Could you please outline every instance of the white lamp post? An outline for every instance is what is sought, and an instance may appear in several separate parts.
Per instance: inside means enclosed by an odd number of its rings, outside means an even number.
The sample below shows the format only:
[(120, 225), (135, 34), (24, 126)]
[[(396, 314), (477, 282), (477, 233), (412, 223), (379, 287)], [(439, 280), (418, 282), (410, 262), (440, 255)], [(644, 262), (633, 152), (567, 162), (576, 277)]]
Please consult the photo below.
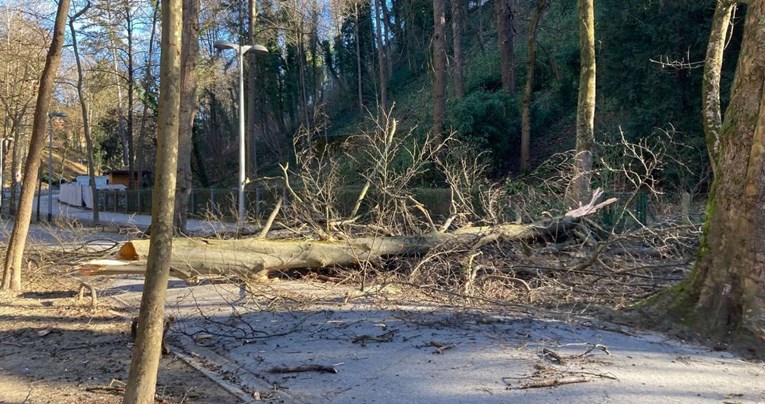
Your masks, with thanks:
[(239, 202), (238, 219), (238, 225), (240, 226), (244, 224), (246, 217), (246, 208), (244, 191), (246, 179), (245, 166), (246, 166), (245, 123), (244, 96), (243, 62), (244, 54), (251, 49), (260, 53), (268, 53), (267, 48), (261, 45), (239, 45), (223, 40), (219, 40), (214, 43), (215, 49), (232, 49), (236, 51), (239, 65), (239, 172), (238, 195)]
[(49, 120), (49, 142), (48, 177), (48, 212), (47, 217), (48, 223), (52, 223), (52, 211), (53, 207), (52, 198), (52, 184), (53, 162), (52, 154), (53, 136), (53, 127), (52, 123), (54, 118), (60, 118), (62, 119), (66, 117), (66, 114), (62, 112), (51, 112), (48, 114)]

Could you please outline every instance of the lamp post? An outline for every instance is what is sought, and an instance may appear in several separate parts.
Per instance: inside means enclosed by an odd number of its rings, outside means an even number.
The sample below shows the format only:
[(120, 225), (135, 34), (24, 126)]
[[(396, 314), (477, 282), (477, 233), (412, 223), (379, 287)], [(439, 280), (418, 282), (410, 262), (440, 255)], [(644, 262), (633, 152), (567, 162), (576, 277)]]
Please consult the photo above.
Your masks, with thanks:
[(6, 144), (11, 142), (15, 139), (12, 137), (1, 137), (0, 140), (0, 217), (2, 214), (2, 210), (4, 195), (4, 159)]
[(244, 54), (251, 50), (261, 53), (268, 53), (267, 48), (261, 45), (239, 45), (223, 40), (219, 40), (214, 43), (214, 47), (219, 50), (230, 49), (235, 50), (237, 54), (239, 73), (239, 170), (238, 197), (239, 200), (238, 223), (239, 227), (244, 224), (246, 217), (246, 206), (244, 192), (246, 177), (245, 169), (246, 165), (245, 126), (244, 91), (243, 64)]
[(51, 112), (48, 114), (49, 120), (49, 144), (48, 173), (48, 212), (47, 217), (48, 223), (52, 223), (52, 211), (53, 207), (52, 198), (52, 184), (53, 162), (52, 154), (53, 144), (53, 118), (60, 118), (62, 119), (66, 117), (66, 114), (62, 112)]

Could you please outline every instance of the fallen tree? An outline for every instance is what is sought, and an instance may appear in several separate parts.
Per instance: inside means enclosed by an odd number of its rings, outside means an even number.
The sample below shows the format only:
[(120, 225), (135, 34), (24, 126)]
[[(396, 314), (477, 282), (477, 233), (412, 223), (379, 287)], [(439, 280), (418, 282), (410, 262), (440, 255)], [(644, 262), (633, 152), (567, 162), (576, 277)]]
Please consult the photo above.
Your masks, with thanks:
[[(597, 190), (588, 204), (568, 212), (562, 216), (542, 220), (529, 224), (508, 224), (490, 227), (467, 227), (451, 232), (435, 232), (414, 236), (367, 237), (334, 241), (312, 240), (267, 240), (259, 238), (240, 239), (236, 240), (181, 238), (174, 239), (171, 261), (171, 276), (188, 280), (207, 275), (232, 275), (248, 278), (265, 278), (272, 272), (294, 269), (321, 268), (332, 266), (353, 265), (390, 256), (406, 256), (423, 254), (438, 246), (452, 246), (467, 249), (475, 249), (491, 241), (498, 240), (514, 241), (555, 240), (571, 237), (572, 230), (580, 225), (580, 219), (617, 200), (613, 198), (597, 204), (603, 191)], [(149, 240), (135, 240), (124, 244), (114, 258), (89, 261), (79, 266), (78, 270), (84, 275), (142, 274), (145, 270), (149, 249)]]

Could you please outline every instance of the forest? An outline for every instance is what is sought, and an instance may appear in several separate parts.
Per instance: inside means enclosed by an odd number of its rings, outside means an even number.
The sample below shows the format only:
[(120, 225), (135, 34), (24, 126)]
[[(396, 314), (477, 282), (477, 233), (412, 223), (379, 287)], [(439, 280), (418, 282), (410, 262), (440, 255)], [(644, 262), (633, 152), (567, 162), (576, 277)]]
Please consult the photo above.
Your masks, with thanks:
[[(156, 377), (166, 332), (165, 301), (169, 276), (191, 281), (229, 275), (248, 285), (276, 278), (312, 277), (329, 282), (348, 278), (362, 290), (391, 282), (467, 306), (497, 302), (576, 311), (580, 307), (600, 307), (623, 321), (671, 333), (759, 360), (765, 355), (765, 243), (760, 236), (765, 226), (765, 31), (761, 30), (765, 0), (583, 0), (564, 2), (542, 0), (88, 0), (30, 1), (23, 4), (0, 0), (0, 114), (5, 125), (0, 143), (0, 216), (13, 222), (5, 243), (2, 291), (23, 291), (31, 267), (78, 267), (80, 277), (145, 275), (140, 313), (134, 324), (135, 344), (128, 382), (122, 390), (125, 402), (150, 402), (155, 396)], [(58, 258), (27, 244), (34, 203), (56, 194), (76, 176), (88, 176), (90, 226), (103, 225), (110, 197), (95, 178), (125, 172), (125, 215), (142, 214), (141, 204), (151, 211), (150, 227), (99, 257), (67, 250)], [(220, 234), (193, 237), (189, 223), (198, 219), (231, 224)], [(130, 195), (149, 195), (132, 211)], [(48, 218), (50, 232), (63, 228)]]

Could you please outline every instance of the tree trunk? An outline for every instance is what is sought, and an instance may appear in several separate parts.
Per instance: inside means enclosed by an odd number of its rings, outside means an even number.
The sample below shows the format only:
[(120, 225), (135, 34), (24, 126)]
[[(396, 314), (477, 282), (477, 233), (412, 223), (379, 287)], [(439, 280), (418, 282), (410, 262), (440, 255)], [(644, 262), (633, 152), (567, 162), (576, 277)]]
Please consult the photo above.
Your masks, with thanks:
[(446, 104), (445, 100), (446, 82), (446, 61), (445, 38), (445, 31), (446, 21), (444, 0), (433, 0), (434, 20), (433, 48), (434, 72), (434, 101), (433, 134), (434, 138), (441, 140), (445, 117), (445, 110)]
[[(597, 204), (602, 192), (597, 190), (592, 200), (585, 206), (568, 212), (563, 216), (539, 221), (532, 224), (509, 224), (492, 227), (468, 227), (449, 233), (432, 233), (416, 236), (360, 238), (339, 241), (295, 240), (265, 240), (258, 238), (235, 240), (219, 240), (182, 238), (174, 241), (172, 254), (169, 258), (172, 276), (188, 279), (201, 275), (212, 275), (231, 274), (248, 278), (264, 278), (272, 271), (308, 268), (321, 268), (336, 265), (355, 265), (391, 256), (402, 256), (425, 253), (437, 246), (447, 244), (452, 248), (476, 249), (485, 244), (500, 239), (507, 241), (532, 241), (536, 239), (558, 240), (570, 237), (570, 231), (578, 225), (581, 217), (595, 213), (603, 207), (616, 202), (615, 197)], [(113, 260), (94, 260), (79, 266), (78, 270), (84, 275), (140, 274), (145, 271), (143, 263), (151, 251), (153, 241), (135, 240), (124, 245)]]
[(182, 33), (182, 7), (181, 0), (161, 0), (162, 30), (160, 72), (160, 90), (156, 166), (156, 181), (152, 203), (152, 222), (151, 245), (149, 252), (137, 334), (124, 401), (126, 403), (153, 403), (155, 398), (156, 381), (161, 350), (167, 283), (169, 275), (173, 236), (173, 220), (177, 165), (180, 103), (180, 76)]
[(386, 64), (385, 45), (382, 33), (382, 26), (384, 23), (382, 16), (382, 11), (381, 0), (373, 0), (376, 19), (375, 26), (375, 32), (377, 47), (378, 63), (379, 67), (380, 103), (379, 107), (382, 114), (386, 114), (388, 110), (387, 103), (387, 81)]
[(527, 73), (526, 80), (522, 102), (522, 118), (520, 167), (521, 171), (525, 171), (529, 169), (529, 151), (530, 145), (531, 119), (530, 115), (536, 62), (536, 37), (540, 21), (549, 4), (547, 0), (537, 0), (535, 10), (529, 29), (527, 51)]
[(128, 162), (129, 184), (129, 189), (136, 189), (135, 157), (135, 148), (133, 132), (134, 124), (134, 93), (135, 85), (134, 81), (133, 46), (133, 16), (131, 6), (131, 2), (127, 1), (125, 5), (126, 28), (127, 34), (127, 43), (128, 49), (127, 56), (128, 68), (127, 66), (128, 81), (127, 110), (126, 135), (128, 146)]
[[(146, 139), (146, 127), (148, 118), (149, 102), (149, 97), (147, 93), (142, 99), (142, 111), (140, 123), (139, 136), (136, 156), (137, 158), (137, 170), (140, 174), (141, 178), (140, 188), (143, 188), (143, 175), (145, 158), (144, 154)], [(159, 6), (153, 6), (151, 27), (149, 39), (149, 43), (143, 82), (144, 89), (148, 92), (151, 85), (154, 79), (152, 72), (152, 64), (154, 52), (154, 40), (156, 33), (156, 27), (158, 19)]]
[(465, 14), (466, 4), (459, 0), (451, 0), (452, 27), (453, 37), (454, 68), (453, 73), (453, 78), (455, 90), (455, 97), (459, 100), (464, 97), (464, 63), (462, 46), (463, 24), (463, 19)]
[(514, 54), (514, 35), (513, 26), (514, 16), (513, 11), (509, 3), (510, 0), (494, 0), (494, 4), (498, 37), (498, 43), (501, 59), (501, 64), (502, 86), (504, 91), (513, 96), (516, 92), (516, 72)]
[(175, 230), (180, 233), (186, 233), (188, 204), (193, 185), (191, 167), (192, 141), (194, 122), (197, 111), (197, 101), (196, 94), (197, 90), (196, 71), (199, 49), (199, 0), (183, 0), (183, 24), (181, 60), (180, 105), (180, 110), (178, 144), (178, 167), (175, 206)]
[(719, 155), (722, 118), (720, 99), (720, 86), (723, 57), (730, 24), (736, 8), (736, 3), (728, 0), (719, 0), (716, 7), (706, 55), (702, 93), (703, 107), (703, 123), (709, 157), (713, 172), (716, 172), (717, 160)]
[(576, 154), (574, 160), (573, 178), (567, 193), (566, 204), (570, 207), (576, 206), (589, 198), (591, 182), (591, 172), (593, 159), (592, 150), (594, 143), (594, 119), (596, 95), (596, 69), (594, 19), (594, 9), (593, 0), (578, 0), (578, 10), (580, 45), (580, 75), (576, 125)]
[(358, 106), (358, 110), (362, 113), (364, 109), (363, 100), (362, 66), (361, 60), (362, 60), (360, 45), (360, 35), (359, 24), (360, 20), (359, 16), (358, 3), (359, 0), (354, 0), (354, 14), (355, 22), (354, 26), (355, 32), (356, 64), (357, 70), (357, 86)]
[(83, 122), (83, 129), (86, 142), (88, 170), (91, 192), (93, 199), (93, 206), (92, 211), (94, 224), (98, 224), (100, 219), (99, 214), (98, 199), (94, 159), (94, 147), (90, 127), (90, 117), (89, 110), (84, 91), (84, 78), (82, 66), (79, 53), (76, 32), (74, 25), (76, 19), (86, 12), (90, 5), (89, 1), (82, 9), (69, 19), (69, 24), (72, 40), (72, 44), (78, 73), (77, 90)]
[(1, 289), (21, 290), (21, 272), (23, 255), (31, 217), (35, 189), (35, 185), (38, 181), (38, 171), (40, 167), (42, 152), (46, 138), (46, 122), (48, 118), (49, 105), (61, 57), (63, 43), (65, 39), (66, 21), (70, 0), (60, 0), (57, 10), (52, 41), (46, 58), (46, 62), (41, 76), (34, 116), (29, 149), (24, 170), (24, 186), (21, 193), (18, 211), (7, 249)]
[(720, 142), (722, 147), (707, 209), (707, 219), (696, 265), (682, 287), (674, 289), (657, 302), (660, 310), (668, 306), (682, 319), (710, 338), (732, 342), (734, 348), (765, 359), (765, 239), (761, 236), (765, 225), (765, 120), (765, 49), (765, 32), (762, 28), (762, 17), (765, 13), (765, 0), (751, 0), (747, 6), (743, 40), (730, 103), (726, 111)]

